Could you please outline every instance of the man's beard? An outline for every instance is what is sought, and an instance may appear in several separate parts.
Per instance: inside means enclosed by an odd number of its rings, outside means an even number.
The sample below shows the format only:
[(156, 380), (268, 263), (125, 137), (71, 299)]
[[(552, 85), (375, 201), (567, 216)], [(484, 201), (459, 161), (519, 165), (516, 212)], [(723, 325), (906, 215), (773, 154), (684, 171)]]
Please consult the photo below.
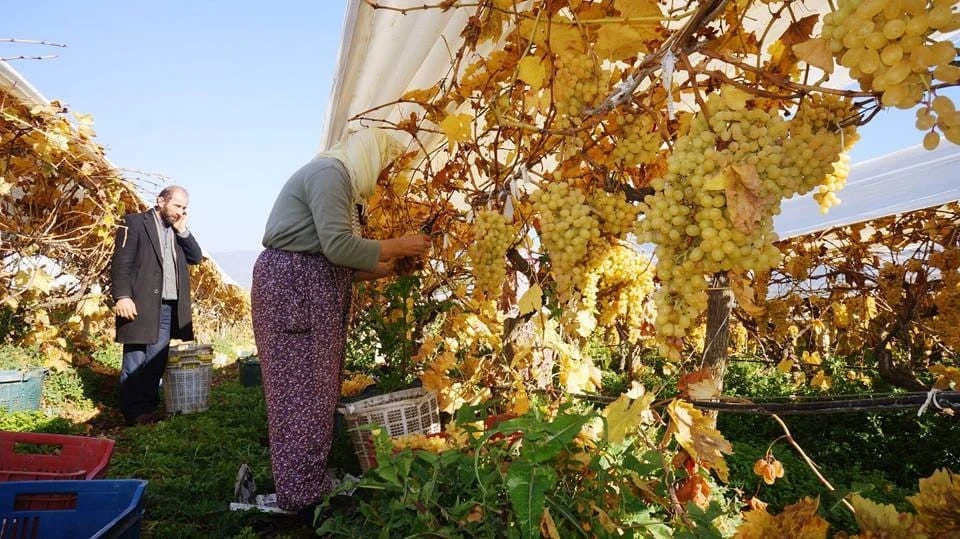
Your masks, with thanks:
[(169, 215), (161, 208), (158, 208), (157, 212), (161, 219), (164, 224), (168, 226), (172, 226), (175, 220)]

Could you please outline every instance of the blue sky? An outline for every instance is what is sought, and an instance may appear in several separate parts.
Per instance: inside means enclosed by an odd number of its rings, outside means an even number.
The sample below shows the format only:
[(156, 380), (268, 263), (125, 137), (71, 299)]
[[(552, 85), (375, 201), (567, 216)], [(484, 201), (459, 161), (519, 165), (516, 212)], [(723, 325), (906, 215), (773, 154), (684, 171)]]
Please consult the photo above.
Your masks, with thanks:
[(107, 147), (108, 156), (117, 166), (163, 174), (190, 190), (190, 224), (202, 246), (210, 253), (259, 249), (264, 224), (277, 191), (290, 174), (310, 158), (318, 148), (338, 52), (345, 0), (287, 0), (271, 3), (221, 0), (148, 2), (111, 0), (36, 0), (6, 5), (0, 37), (45, 40), (68, 44), (68, 49), (0, 43), (0, 56), (58, 54), (59, 58), (40, 61), (16, 61), (11, 64), (49, 99), (61, 99), (77, 111), (93, 114), (99, 142)]
[[(264, 224), (275, 195), (284, 181), (317, 150), (335, 67), (346, 0), (289, 0), (271, 3), (223, 0), (146, 2), (110, 0), (80, 1), (37, 0), (11, 3), (4, 10), (2, 37), (46, 40), (68, 44), (66, 49), (0, 43), (0, 56), (59, 54), (55, 60), (18, 61), (13, 64), (45, 97), (66, 101), (74, 110), (93, 114), (100, 143), (107, 147), (108, 157), (120, 167), (162, 174), (191, 191), (191, 226), (205, 249), (212, 253), (259, 249)], [(913, 128), (913, 111), (885, 111), (862, 132), (863, 138), (851, 154), (855, 162), (921, 142), (922, 134)]]

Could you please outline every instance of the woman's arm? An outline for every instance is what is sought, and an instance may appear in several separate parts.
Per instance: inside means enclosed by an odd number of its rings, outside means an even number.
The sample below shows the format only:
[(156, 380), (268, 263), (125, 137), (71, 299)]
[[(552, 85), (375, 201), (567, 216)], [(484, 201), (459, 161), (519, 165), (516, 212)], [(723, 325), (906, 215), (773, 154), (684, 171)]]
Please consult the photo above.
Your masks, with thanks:
[(387, 262), (378, 262), (377, 266), (373, 272), (361, 271), (355, 271), (354, 281), (364, 281), (373, 280), (386, 277), (393, 275), (395, 271), (394, 268), (395, 261), (391, 260)]
[(379, 260), (384, 261), (395, 259), (399, 257), (419, 257), (424, 255), (429, 250), (431, 243), (429, 236), (418, 234), (389, 239), (379, 240), (380, 249)]

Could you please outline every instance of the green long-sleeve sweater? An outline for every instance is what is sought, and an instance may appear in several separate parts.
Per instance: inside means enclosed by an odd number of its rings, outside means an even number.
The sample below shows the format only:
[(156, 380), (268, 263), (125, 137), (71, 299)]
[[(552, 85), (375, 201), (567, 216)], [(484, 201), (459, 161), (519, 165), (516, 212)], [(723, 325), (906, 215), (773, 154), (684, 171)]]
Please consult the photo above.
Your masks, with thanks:
[(342, 163), (335, 159), (327, 158), (318, 158), (309, 162), (292, 175), (282, 188), (275, 202), (267, 222), (262, 243), (264, 247), (297, 252), (322, 253), (334, 264), (364, 271), (374, 271), (380, 254), (379, 242), (359, 237), (352, 232), (351, 213), (355, 209), (349, 175)]

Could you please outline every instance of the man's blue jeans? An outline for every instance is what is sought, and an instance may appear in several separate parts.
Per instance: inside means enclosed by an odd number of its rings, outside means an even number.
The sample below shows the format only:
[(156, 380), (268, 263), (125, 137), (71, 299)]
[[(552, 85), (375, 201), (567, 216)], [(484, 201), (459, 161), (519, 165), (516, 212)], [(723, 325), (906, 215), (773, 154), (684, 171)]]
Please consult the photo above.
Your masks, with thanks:
[(151, 344), (124, 344), (122, 366), (120, 377), (119, 402), (120, 409), (127, 420), (131, 421), (141, 415), (155, 411), (159, 405), (159, 385), (168, 361), (171, 327), (176, 318), (176, 302), (164, 302), (161, 306), (158, 342)]

